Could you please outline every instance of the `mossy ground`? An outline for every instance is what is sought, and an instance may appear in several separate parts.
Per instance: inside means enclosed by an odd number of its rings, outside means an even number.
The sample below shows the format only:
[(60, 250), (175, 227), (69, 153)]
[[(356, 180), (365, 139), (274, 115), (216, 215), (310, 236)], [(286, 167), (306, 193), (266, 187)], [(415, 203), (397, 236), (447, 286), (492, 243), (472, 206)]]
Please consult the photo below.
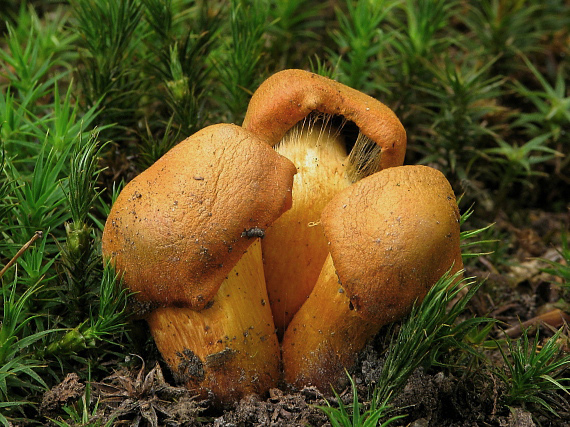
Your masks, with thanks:
[[(490, 329), (462, 340), (488, 358), (475, 360), (452, 348), (446, 366), (423, 362), (391, 404), (408, 417), (395, 422), (400, 425), (431, 426), (492, 426), (569, 425), (569, 395), (562, 389), (550, 395), (560, 403), (555, 414), (509, 390), (511, 375), (501, 378), (505, 362), (495, 343), (505, 344), (505, 331), (517, 343), (524, 328), (554, 309), (569, 317), (570, 252), (567, 242), (570, 225), (570, 81), (570, 3), (566, 0), (426, 0), (330, 1), (294, 0), (129, 0), (5, 1), (0, 4), (0, 259), (3, 302), (0, 309), (0, 423), (18, 425), (235, 425), (328, 425), (328, 417), (314, 405), (336, 404), (335, 395), (323, 396), (314, 390), (274, 389), (269, 396), (248, 398), (225, 411), (216, 410), (176, 384), (156, 349), (143, 322), (125, 317), (127, 295), (120, 292), (111, 269), (101, 267), (100, 235), (111, 205), (121, 187), (182, 139), (211, 123), (241, 123), (252, 91), (268, 76), (284, 68), (301, 68), (332, 77), (381, 100), (395, 111), (408, 133), (407, 164), (423, 163), (443, 171), (461, 200), (460, 210), (475, 209), (463, 230), (493, 226), (477, 237), (488, 242), (465, 250), (482, 254), (466, 260), (466, 275), (485, 281), (467, 306), (462, 319), (478, 316), (497, 320)], [(396, 324), (375, 338), (352, 371), (364, 409), (385, 359), (390, 337), (399, 330)], [(540, 327), (538, 339), (541, 346), (560, 328), (561, 359), (570, 352), (568, 326), (552, 318)], [(348, 405), (352, 393), (348, 386), (337, 391)]]

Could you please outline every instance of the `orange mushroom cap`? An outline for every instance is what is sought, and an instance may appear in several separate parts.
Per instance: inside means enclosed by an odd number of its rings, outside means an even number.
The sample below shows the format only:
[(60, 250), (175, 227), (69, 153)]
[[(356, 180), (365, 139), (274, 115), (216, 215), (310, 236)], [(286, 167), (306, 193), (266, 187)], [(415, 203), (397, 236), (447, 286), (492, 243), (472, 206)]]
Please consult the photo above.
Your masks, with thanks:
[(422, 299), (434, 283), (453, 266), (453, 272), (462, 269), (460, 245), (460, 215), (452, 188), (443, 174), (435, 169), (424, 166), (403, 166), (383, 170), (360, 181), (339, 193), (324, 209), (321, 218), (325, 233), (330, 245), (330, 252), (339, 280), (349, 296), (354, 309), (366, 320), (380, 324), (385, 324), (403, 317), (417, 299)]
[(272, 145), (277, 144), (287, 131), (313, 111), (342, 116), (357, 125), (362, 133), (382, 148), (381, 169), (403, 164), (406, 147), (406, 133), (400, 122), (392, 110), (377, 100), (361, 92), (322, 76), (305, 71), (292, 69), (279, 72), (265, 80), (254, 93), (250, 101), (243, 124), (243, 127), (253, 132)]
[(180, 143), (127, 185), (117, 199), (108, 217), (103, 236), (103, 255), (111, 259), (118, 271), (123, 273), (124, 282), (135, 294), (139, 301), (165, 306), (171, 305), (202, 309), (216, 293), (221, 283), (242, 256), (252, 242), (246, 230), (266, 228), (292, 205), (291, 190), (295, 166), (251, 133), (238, 126), (223, 124), (205, 128)]

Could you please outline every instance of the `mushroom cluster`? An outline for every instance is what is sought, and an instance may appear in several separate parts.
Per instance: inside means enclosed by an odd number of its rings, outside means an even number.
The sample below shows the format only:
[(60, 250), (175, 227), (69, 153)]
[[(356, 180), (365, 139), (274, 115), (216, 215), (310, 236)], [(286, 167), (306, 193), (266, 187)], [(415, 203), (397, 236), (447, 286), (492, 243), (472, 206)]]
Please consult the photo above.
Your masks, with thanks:
[(126, 284), (135, 294), (138, 315), (147, 319), (154, 340), (177, 380), (220, 405), (228, 405), (249, 393), (263, 393), (283, 381), (297, 387), (312, 385), (325, 391), (339, 382), (367, 341), (383, 326), (404, 316), (445, 271), (462, 269), (459, 241), (459, 213), (452, 189), (440, 171), (424, 166), (402, 166), (406, 147), (406, 132), (393, 112), (377, 100), (325, 77), (299, 70), (285, 70), (265, 80), (252, 97), (242, 126), (223, 124), (207, 127), (182, 142), (124, 187), (110, 212), (103, 234), (103, 255), (110, 259)]

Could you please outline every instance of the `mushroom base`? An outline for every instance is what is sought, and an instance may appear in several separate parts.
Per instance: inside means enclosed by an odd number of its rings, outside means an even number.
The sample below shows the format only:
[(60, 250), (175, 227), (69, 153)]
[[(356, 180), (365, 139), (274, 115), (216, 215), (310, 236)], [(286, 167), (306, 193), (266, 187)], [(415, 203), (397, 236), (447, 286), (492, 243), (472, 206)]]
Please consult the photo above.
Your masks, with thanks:
[(178, 381), (195, 391), (203, 398), (212, 397), (216, 405), (223, 406), (231, 404), (248, 394), (263, 394), (276, 385), (280, 375), (280, 360), (279, 347), (265, 286), (260, 242), (257, 238), (230, 273), (209, 305), (201, 311), (195, 311), (188, 308), (161, 308), (154, 311), (147, 320), (158, 348)]

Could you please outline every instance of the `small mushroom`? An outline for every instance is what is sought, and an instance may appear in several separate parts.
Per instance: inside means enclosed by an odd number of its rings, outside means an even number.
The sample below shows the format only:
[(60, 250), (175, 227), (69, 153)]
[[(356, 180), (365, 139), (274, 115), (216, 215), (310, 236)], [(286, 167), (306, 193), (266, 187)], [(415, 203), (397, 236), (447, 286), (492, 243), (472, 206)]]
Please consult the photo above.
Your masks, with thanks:
[(291, 206), (291, 189), (295, 169), (293, 164), (251, 133), (236, 125), (214, 125), (200, 131), (179, 144), (126, 186), (117, 199), (109, 215), (103, 234), (103, 255), (110, 259), (130, 290), (134, 291), (142, 317), (146, 317), (157, 346), (177, 378), (204, 397), (210, 394), (218, 404), (230, 403), (249, 393), (262, 393), (275, 386), (279, 373), (279, 346), (265, 287), (259, 233), (243, 236), (244, 230), (265, 230)]
[[(327, 244), (320, 221), (321, 212), (334, 195), (363, 177), (388, 167), (399, 166), (403, 163), (406, 145), (406, 134), (395, 114), (385, 105), (371, 97), (330, 79), (303, 70), (286, 70), (269, 77), (254, 93), (248, 107), (243, 126), (275, 147), (276, 151), (291, 160), (297, 168), (293, 189), (293, 206), (267, 230), (262, 244), (267, 287), (276, 326), (281, 336), (293, 316), (312, 291), (328, 253)], [(347, 130), (355, 131), (353, 136), (346, 137)]]
[(383, 325), (396, 321), (408, 313), (414, 303), (421, 300), (437, 280), (448, 270), (459, 271), (462, 267), (459, 239), (459, 213), (454, 194), (446, 178), (437, 170), (424, 166), (403, 166), (383, 170), (356, 183), (335, 196), (323, 211), (321, 219), (327, 239), (330, 243), (330, 252), (313, 291), (289, 324), (282, 341), (282, 355), (286, 382), (299, 387), (312, 385), (325, 390), (343, 378), (344, 369), (351, 366), (367, 341), (376, 334)]

